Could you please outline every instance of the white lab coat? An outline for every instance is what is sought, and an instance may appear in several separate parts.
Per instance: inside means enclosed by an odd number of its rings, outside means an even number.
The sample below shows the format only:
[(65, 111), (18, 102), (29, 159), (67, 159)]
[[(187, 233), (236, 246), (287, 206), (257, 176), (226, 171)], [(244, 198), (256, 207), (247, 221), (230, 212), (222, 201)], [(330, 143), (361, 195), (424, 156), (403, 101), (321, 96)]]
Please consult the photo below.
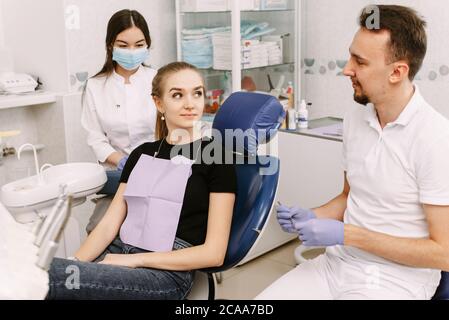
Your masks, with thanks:
[(87, 142), (92, 148), (99, 162), (104, 163), (109, 156), (116, 151), (127, 155), (142, 143), (154, 141), (156, 117), (157, 113), (151, 94), (152, 88), (152, 80), (156, 74), (155, 70), (147, 67), (141, 66), (135, 74), (130, 77), (130, 84), (125, 84), (125, 79), (114, 71), (110, 77), (104, 77), (92, 78), (88, 80), (84, 97), (81, 121), (82, 125), (88, 134)]

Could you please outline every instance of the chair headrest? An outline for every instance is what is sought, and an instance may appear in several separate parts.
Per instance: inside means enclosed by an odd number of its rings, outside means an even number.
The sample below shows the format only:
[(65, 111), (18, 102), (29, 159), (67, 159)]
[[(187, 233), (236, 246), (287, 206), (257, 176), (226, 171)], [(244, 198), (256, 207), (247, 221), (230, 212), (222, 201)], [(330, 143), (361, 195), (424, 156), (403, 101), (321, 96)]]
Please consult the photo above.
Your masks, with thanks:
[(268, 143), (276, 134), (285, 117), (286, 114), (281, 104), (275, 97), (265, 94), (245, 92), (238, 92), (231, 95), (220, 108), (215, 117), (213, 125), (214, 134), (220, 133), (225, 148), (234, 152), (246, 155), (253, 155), (257, 154), (258, 145)]

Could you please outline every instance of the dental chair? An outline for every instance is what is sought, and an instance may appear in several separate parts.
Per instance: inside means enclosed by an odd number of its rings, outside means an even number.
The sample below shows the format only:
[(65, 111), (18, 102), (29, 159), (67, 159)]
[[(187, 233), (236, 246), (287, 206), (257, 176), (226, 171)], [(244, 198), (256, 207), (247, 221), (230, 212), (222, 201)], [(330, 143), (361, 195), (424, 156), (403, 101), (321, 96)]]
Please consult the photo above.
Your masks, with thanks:
[(215, 300), (215, 289), (217, 285), (217, 275), (238, 265), (244, 261), (250, 251), (255, 245), (267, 222), (271, 212), (277, 189), (279, 177), (279, 159), (271, 156), (257, 156), (258, 144), (268, 143), (276, 134), (285, 116), (283, 108), (277, 99), (267, 95), (262, 94), (238, 92), (231, 95), (221, 107), (214, 119), (212, 136), (216, 139), (215, 135), (226, 137), (226, 130), (232, 130), (241, 134), (236, 134), (233, 139), (227, 139), (223, 142), (224, 148), (234, 153), (235, 157), (237, 181), (237, 193), (229, 241), (223, 266), (196, 271), (194, 284), (187, 300), (202, 299)]
[(257, 241), (269, 217), (275, 197), (279, 178), (279, 171), (272, 175), (262, 176), (259, 171), (264, 169), (266, 161), (271, 161), (271, 165), (279, 167), (279, 160), (271, 157), (258, 157), (258, 163), (252, 164), (247, 163), (236, 165), (237, 183), (237, 195), (234, 210), (231, 231), (225, 260), (223, 265), (219, 267), (200, 270), (196, 271), (194, 284), (191, 292), (187, 298), (189, 300), (211, 300), (215, 299), (215, 289), (217, 285), (217, 275), (236, 266), (243, 261)]

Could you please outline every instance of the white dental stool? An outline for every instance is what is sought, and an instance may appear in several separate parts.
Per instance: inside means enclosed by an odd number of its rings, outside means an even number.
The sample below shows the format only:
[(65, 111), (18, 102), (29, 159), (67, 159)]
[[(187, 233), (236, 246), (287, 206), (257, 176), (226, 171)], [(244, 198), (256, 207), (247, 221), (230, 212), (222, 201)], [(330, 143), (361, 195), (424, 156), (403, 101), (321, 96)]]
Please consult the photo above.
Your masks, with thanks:
[[(61, 189), (73, 197), (73, 201), (72, 206), (80, 205), (85, 201), (87, 196), (94, 194), (102, 189), (107, 180), (105, 172), (103, 167), (94, 163), (71, 163), (53, 166), (49, 165), (44, 165), (39, 171), (36, 159), (36, 175), (7, 184), (1, 187), (0, 200), (16, 221), (27, 226), (30, 229), (38, 227), (42, 221), (51, 211), (61, 193)], [(72, 255), (79, 247), (81, 243), (79, 225), (76, 219), (70, 217), (66, 225), (62, 240), (55, 256), (64, 258)]]

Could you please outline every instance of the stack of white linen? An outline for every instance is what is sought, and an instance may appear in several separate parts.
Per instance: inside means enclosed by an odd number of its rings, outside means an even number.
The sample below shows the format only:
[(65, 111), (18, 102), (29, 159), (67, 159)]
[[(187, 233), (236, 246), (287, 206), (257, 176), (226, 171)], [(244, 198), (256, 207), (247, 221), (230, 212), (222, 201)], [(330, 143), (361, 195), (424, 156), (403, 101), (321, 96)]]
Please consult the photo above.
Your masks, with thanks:
[[(241, 57), (242, 69), (256, 68), (261, 67), (278, 64), (281, 64), (283, 59), (282, 51), (277, 42), (266, 42), (258, 40), (242, 40), (241, 53)], [(217, 70), (232, 70), (232, 44), (231, 33), (217, 33), (212, 36), (213, 52), (214, 52), (213, 59), (213, 68)]]
[(216, 33), (229, 31), (231, 27), (201, 27), (203, 28), (191, 29), (184, 29), (182, 32), (182, 38), (181, 43), (182, 49), (183, 61), (187, 62), (199, 68), (207, 69), (213, 67), (213, 56), (212, 35)]

